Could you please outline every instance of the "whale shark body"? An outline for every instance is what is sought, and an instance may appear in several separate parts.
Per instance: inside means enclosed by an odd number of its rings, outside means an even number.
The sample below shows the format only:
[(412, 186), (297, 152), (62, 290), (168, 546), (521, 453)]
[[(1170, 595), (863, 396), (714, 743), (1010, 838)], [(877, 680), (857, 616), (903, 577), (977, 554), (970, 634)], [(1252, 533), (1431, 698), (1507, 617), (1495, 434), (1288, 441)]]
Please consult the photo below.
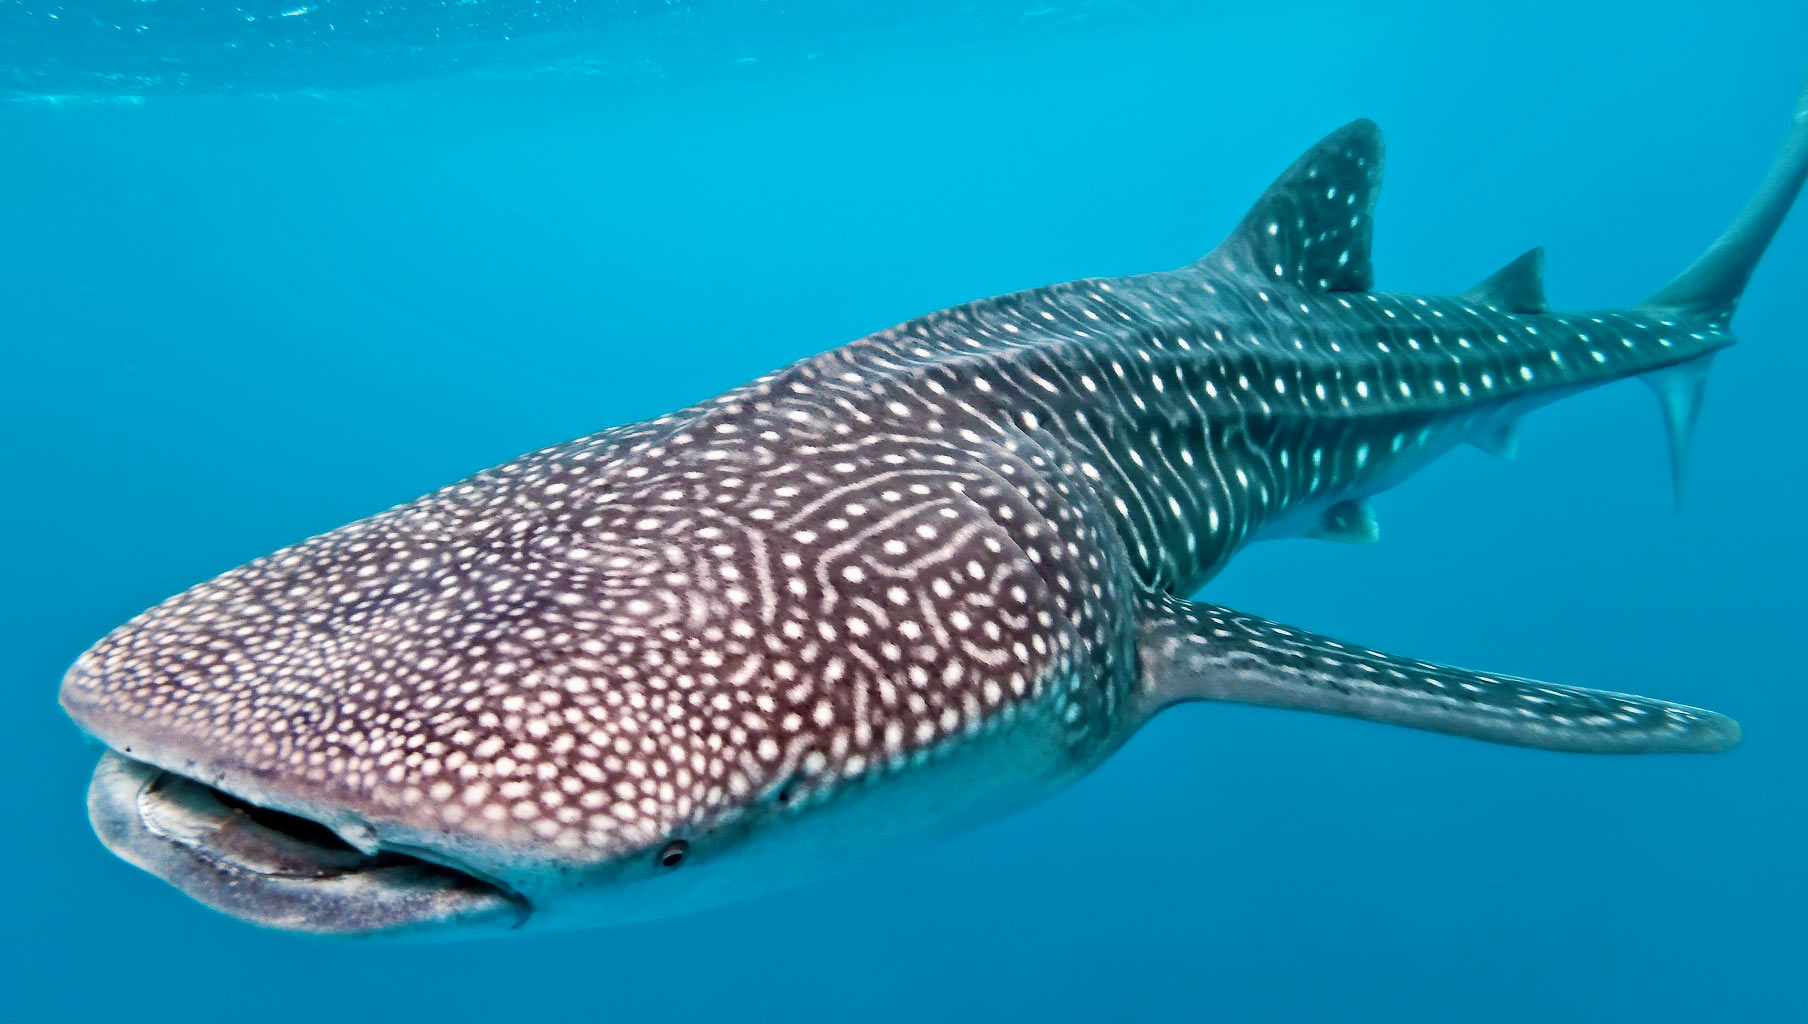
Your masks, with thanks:
[(956, 828), (1057, 791), (1097, 765), (1154, 715), (1177, 701), (1216, 700), (1318, 711), (1532, 747), (1612, 753), (1719, 751), (1739, 741), (1731, 719), (1679, 704), (1402, 659), (1187, 598), (1253, 538), (1307, 535), (1362, 541), (1376, 533), (1366, 500), (1462, 442), (1502, 450), (1529, 409), (1609, 381), (1642, 376), (1660, 396), (1679, 473), (1709, 359), (1733, 341), (1727, 323), (1747, 279), (1808, 174), (1808, 93), (1781, 155), (1748, 208), (1708, 252), (1642, 306), (1614, 312), (1547, 311), (1536, 250), (1459, 297), (1374, 292), (1368, 245), (1383, 156), (1378, 129), (1362, 120), (1331, 134), (1285, 172), (1220, 248), (1174, 271), (1058, 284), (938, 311), (785, 368), (690, 409), (545, 449), (226, 573), (144, 612), (78, 658), (60, 689), (67, 713), (108, 747), (90, 784), (90, 818), (108, 847), (210, 906), (264, 926), (338, 934), (462, 935), (633, 920), (720, 902), (920, 834)]

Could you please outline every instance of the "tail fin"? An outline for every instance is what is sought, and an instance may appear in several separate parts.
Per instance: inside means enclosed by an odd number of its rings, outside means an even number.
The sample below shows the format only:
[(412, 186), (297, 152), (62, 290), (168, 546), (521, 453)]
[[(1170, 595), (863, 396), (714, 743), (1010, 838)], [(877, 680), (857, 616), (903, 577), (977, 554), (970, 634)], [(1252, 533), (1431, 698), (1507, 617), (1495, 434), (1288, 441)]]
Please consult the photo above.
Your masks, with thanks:
[(1669, 284), (1646, 301), (1645, 306), (1678, 311), (1721, 324), (1728, 320), (1751, 274), (1808, 178), (1808, 82), (1805, 87), (1798, 101), (1790, 131), (1779, 154), (1755, 195), (1728, 229), (1706, 251)]

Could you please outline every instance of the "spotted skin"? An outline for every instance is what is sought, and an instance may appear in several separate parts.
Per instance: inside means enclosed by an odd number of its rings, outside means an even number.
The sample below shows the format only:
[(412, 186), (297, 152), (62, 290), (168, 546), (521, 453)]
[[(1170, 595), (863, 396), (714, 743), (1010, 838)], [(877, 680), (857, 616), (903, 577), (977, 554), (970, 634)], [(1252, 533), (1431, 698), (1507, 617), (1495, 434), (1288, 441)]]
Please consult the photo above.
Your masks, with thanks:
[[(214, 906), (267, 925), (332, 932), (417, 931), (471, 919), (365, 870), (396, 851), (466, 874), (513, 901), (508, 923), (565, 926), (648, 916), (733, 896), (818, 860), (973, 820), (1053, 791), (1095, 766), (1164, 705), (1211, 698), (1324, 711), (1526, 745), (1590, 751), (1707, 750), (1737, 741), (1730, 720), (1678, 705), (1401, 660), (1184, 599), (1256, 536), (1366, 534), (1361, 502), (1462, 441), (1492, 437), (1532, 407), (1609, 380), (1695, 366), (1729, 343), (1730, 300), (1578, 314), (1543, 312), (1535, 259), (1521, 260), (1462, 298), (1374, 293), (1368, 250), (1382, 151), (1375, 126), (1359, 121), (1325, 139), (1282, 176), (1223, 247), (1174, 272), (1063, 283), (935, 312), (799, 363), (687, 410), (542, 450), (216, 577), (136, 617), (80, 657), (61, 689), (69, 714), (109, 746), (90, 807), (111, 846)], [(253, 829), (232, 799), (301, 816), (331, 827), (355, 849), (331, 893), (259, 868), (283, 836)], [(1796, 188), (1808, 158), (1784, 156)]]

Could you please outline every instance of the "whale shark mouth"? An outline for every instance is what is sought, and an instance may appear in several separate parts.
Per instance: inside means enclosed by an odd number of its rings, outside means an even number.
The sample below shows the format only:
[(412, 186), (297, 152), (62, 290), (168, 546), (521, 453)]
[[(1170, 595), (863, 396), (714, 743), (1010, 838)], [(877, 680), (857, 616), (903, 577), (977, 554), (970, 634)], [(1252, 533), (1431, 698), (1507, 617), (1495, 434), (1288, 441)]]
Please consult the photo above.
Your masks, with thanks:
[(359, 851), (322, 823), (250, 802), (192, 778), (108, 750), (97, 765), (89, 789), (89, 813), (96, 833), (114, 854), (167, 881), (201, 903), (251, 923), (284, 930), (336, 935), (420, 935), (444, 928), (517, 928), (532, 912), (527, 900), (500, 884), (434, 859), (428, 851), (379, 848), (372, 852)]

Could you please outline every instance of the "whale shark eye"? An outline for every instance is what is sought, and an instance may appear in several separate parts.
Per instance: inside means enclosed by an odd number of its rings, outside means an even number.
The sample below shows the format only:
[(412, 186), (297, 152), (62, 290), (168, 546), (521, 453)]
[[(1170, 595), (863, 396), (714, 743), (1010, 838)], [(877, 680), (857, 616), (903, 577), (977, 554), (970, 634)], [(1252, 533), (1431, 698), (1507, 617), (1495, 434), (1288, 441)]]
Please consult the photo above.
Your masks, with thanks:
[(657, 861), (660, 867), (667, 869), (673, 869), (682, 864), (688, 854), (688, 843), (682, 840), (676, 840), (664, 846), (658, 855)]

